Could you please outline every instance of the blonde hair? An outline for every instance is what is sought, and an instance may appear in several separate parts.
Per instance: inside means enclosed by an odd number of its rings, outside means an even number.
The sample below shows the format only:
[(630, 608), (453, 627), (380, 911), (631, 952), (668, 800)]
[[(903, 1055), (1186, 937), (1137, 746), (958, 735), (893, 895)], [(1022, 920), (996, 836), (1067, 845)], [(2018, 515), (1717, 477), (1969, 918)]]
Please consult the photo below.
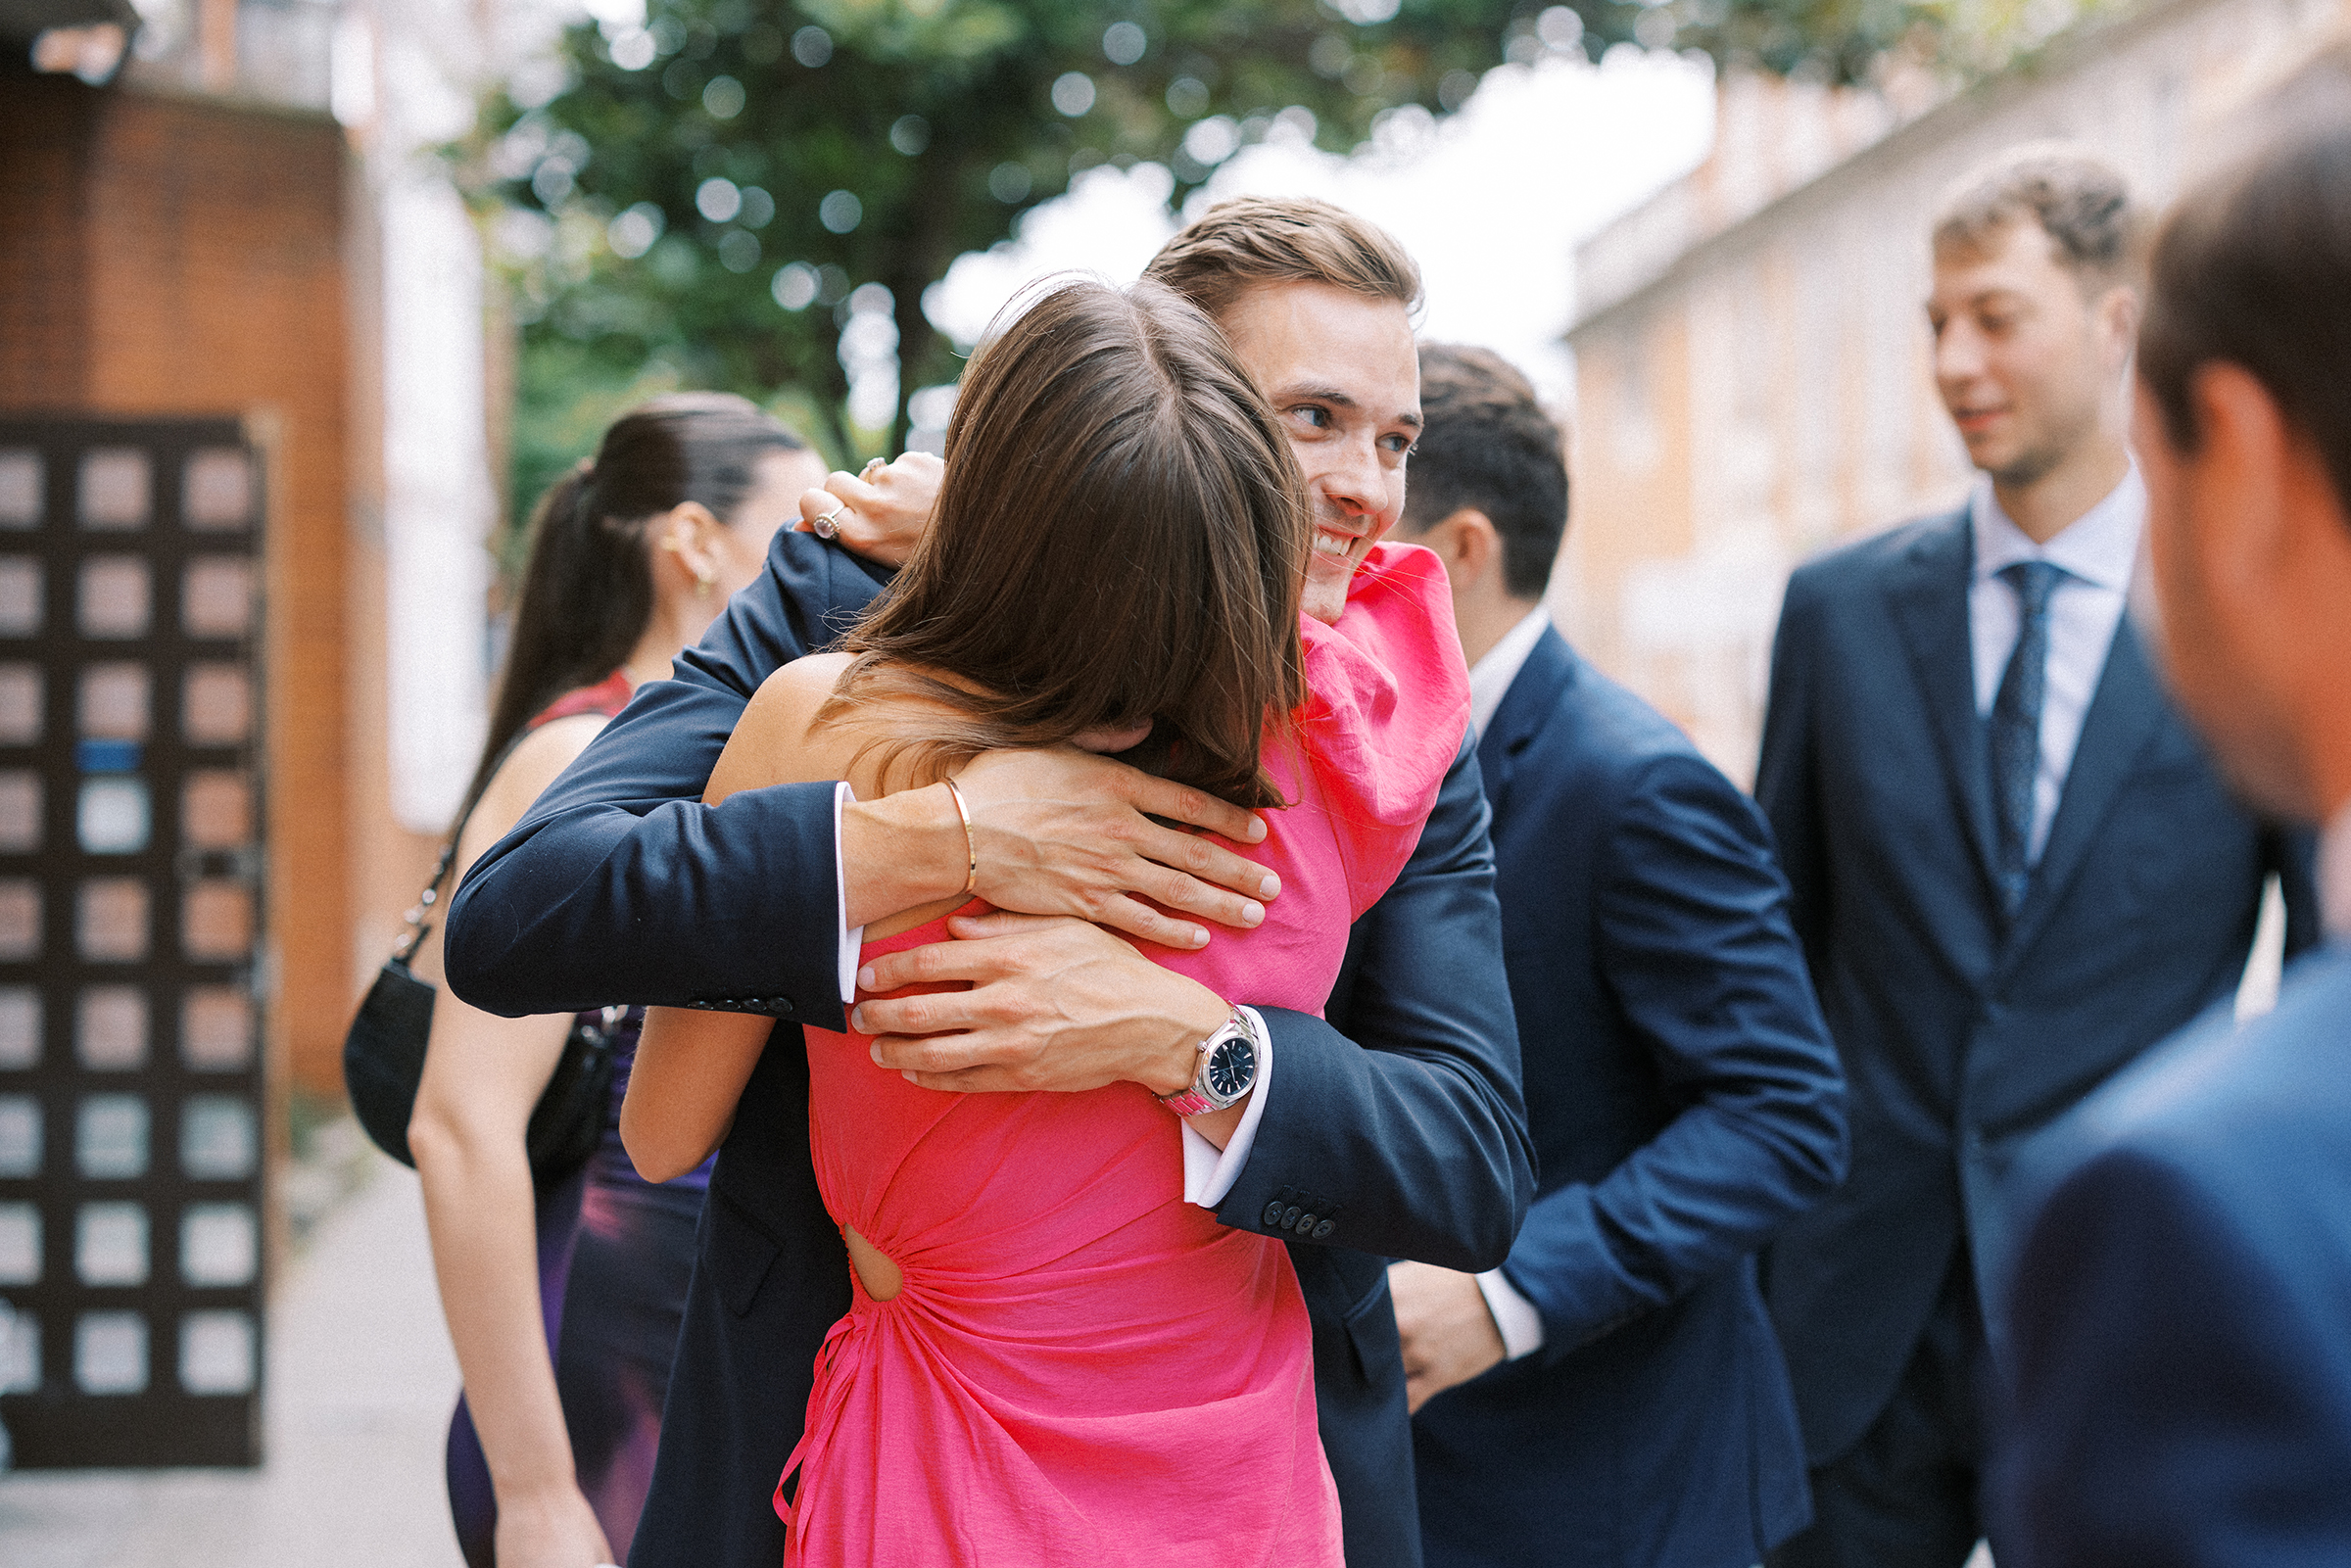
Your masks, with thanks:
[(1249, 287), (1265, 283), (1313, 282), (1332, 285), (1371, 299), (1391, 300), (1416, 311), (1423, 288), (1417, 267), (1400, 244), (1380, 227), (1328, 202), (1310, 198), (1242, 197), (1219, 203), (1166, 244), (1145, 270), (1144, 276), (1178, 292), (1216, 319)]

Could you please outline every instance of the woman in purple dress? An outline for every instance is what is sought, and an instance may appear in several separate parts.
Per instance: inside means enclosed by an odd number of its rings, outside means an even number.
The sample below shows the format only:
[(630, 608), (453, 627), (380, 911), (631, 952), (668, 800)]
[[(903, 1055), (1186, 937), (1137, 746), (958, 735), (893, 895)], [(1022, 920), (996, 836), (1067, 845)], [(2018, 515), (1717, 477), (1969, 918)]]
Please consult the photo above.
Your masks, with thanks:
[[(436, 1003), (424, 1073), (408, 1135), (420, 1175), (443, 1304), (465, 1385), (448, 1435), (448, 1485), (456, 1529), (468, 1568), (587, 1568), (615, 1560), (633, 1535), (650, 1473), (707, 1167), (656, 1187), (638, 1178), (618, 1141), (617, 1117), (641, 1022), (639, 1012), (505, 1020), (474, 1010), (443, 990)], [(469, 799), (476, 801), (456, 852), (456, 877), (503, 834), (644, 681), (666, 678), (674, 655), (696, 641), (732, 593), (755, 580), (776, 528), (798, 517), (797, 498), (824, 479), (824, 466), (796, 436), (743, 399), (698, 393), (654, 399), (608, 429), (597, 453), (554, 487), (540, 506), (504, 680)], [(614, 1031), (616, 1070), (603, 1143), (581, 1171), (534, 1186), (523, 1130), (576, 1022)], [(420, 974), (439, 982), (439, 931), (417, 955)]]

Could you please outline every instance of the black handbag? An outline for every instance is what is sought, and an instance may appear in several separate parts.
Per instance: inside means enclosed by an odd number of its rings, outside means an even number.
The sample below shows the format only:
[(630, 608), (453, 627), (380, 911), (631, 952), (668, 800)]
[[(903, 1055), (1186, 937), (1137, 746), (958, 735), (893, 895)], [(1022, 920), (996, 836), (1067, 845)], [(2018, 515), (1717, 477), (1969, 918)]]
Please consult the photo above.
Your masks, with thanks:
[[(358, 1120), (379, 1149), (406, 1165), (415, 1164), (407, 1136), (420, 1083), (437, 988), (415, 976), (408, 962), (424, 939), (466, 822), (460, 817), (416, 906), (407, 917), (410, 929), (382, 968), (347, 1030), (343, 1061), (347, 1091)], [(596, 1149), (604, 1129), (614, 1069), (614, 1042), (625, 1008), (608, 1006), (595, 1022), (577, 1022), (526, 1126), (525, 1147), (536, 1181), (556, 1182), (579, 1168)]]

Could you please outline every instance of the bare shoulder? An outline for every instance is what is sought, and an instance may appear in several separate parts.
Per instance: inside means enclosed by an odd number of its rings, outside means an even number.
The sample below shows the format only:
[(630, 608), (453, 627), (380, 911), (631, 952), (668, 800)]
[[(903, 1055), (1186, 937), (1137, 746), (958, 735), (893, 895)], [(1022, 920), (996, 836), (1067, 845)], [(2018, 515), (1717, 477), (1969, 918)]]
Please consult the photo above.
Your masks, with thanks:
[(608, 722), (600, 714), (583, 713), (557, 719), (525, 733), (490, 780), (467, 825), (459, 855), (464, 865), (507, 832), (554, 779), (581, 753)]
[(738, 726), (738, 735), (750, 728), (786, 730), (796, 737), (810, 730), (815, 713), (832, 694), (855, 657), (843, 651), (807, 655), (779, 667), (762, 682)]
[(840, 777), (840, 760), (830, 755), (837, 747), (811, 743), (815, 717), (853, 659), (846, 652), (810, 655), (783, 665), (765, 679), (745, 708), (710, 779), (704, 799), (715, 805), (739, 790), (788, 783), (823, 782)]

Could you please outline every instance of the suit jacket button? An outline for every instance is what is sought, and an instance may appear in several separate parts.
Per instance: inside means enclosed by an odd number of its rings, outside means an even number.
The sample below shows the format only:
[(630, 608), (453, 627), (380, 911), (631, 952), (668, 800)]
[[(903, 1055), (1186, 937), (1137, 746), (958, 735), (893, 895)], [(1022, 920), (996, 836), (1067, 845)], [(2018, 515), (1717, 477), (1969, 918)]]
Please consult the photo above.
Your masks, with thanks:
[(1299, 1235), (1306, 1235), (1311, 1232), (1317, 1220), (1317, 1216), (1310, 1212), (1300, 1215), (1291, 1228)]
[(1286, 1208), (1278, 1223), (1278, 1227), (1286, 1229), (1295, 1225), (1301, 1212), (1297, 1206), (1293, 1205)]
[(1270, 1227), (1280, 1228), (1283, 1206), (1276, 1201), (1268, 1205), (1263, 1216), (1263, 1223)]
[(794, 1008), (789, 998), (780, 997), (773, 999), (774, 1009), (779, 1016), (786, 1017), (792, 1017)]
[(1326, 1218), (1318, 1222), (1311, 1233), (1312, 1239), (1321, 1240), (1327, 1237), (1334, 1228), (1334, 1222)]

